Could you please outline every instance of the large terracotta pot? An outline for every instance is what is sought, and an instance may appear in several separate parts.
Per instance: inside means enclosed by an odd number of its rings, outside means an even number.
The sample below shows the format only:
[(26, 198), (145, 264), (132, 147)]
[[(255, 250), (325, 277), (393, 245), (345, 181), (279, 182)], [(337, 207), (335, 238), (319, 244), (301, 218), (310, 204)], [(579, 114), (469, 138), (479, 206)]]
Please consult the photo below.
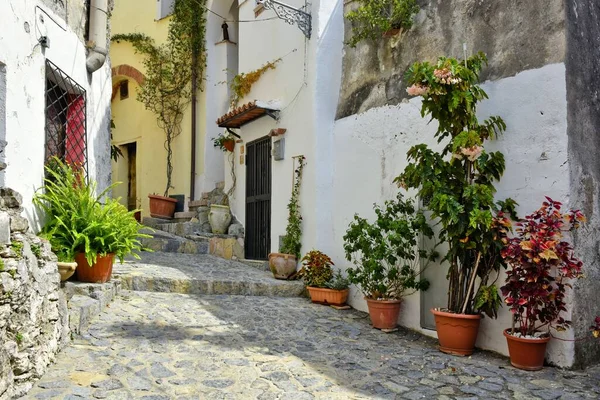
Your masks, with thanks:
[(209, 223), (211, 227), (212, 233), (217, 234), (226, 234), (232, 219), (232, 215), (228, 206), (216, 205), (210, 205), (210, 211), (208, 217)]
[(503, 333), (507, 340), (510, 359), (512, 365), (517, 368), (529, 371), (534, 371), (542, 369), (543, 367), (547, 344), (551, 338), (549, 337), (538, 339), (531, 339), (518, 337), (514, 336), (509, 333), (510, 329), (506, 329)]
[(273, 274), (276, 279), (287, 279), (296, 272), (297, 262), (296, 257), (290, 254), (276, 253), (270, 253), (268, 257), (269, 257), (269, 267)]
[(95, 283), (104, 283), (110, 280), (115, 255), (111, 253), (104, 256), (97, 255), (96, 263), (90, 267), (84, 253), (78, 253), (74, 256), (78, 266), (76, 270), (78, 280), (82, 282)]
[(149, 201), (150, 215), (155, 218), (168, 219), (172, 219), (174, 214), (177, 203), (177, 200), (169, 197), (160, 196), (156, 195), (148, 195)]
[(481, 319), (481, 315), (456, 314), (433, 309), (430, 311), (434, 314), (439, 343), (439, 348), (442, 352), (455, 355), (467, 356), (473, 353)]
[(339, 290), (330, 289), (326, 288), (321, 288), (307, 286), (312, 303), (341, 306), (345, 304), (347, 300), (349, 289)]
[(60, 274), (61, 278), (61, 282), (65, 281), (71, 277), (74, 274), (77, 267), (77, 262), (57, 262), (58, 270)]
[(400, 310), (401, 300), (375, 300), (365, 297), (368, 307), (369, 313), (373, 327), (379, 329), (392, 329), (396, 328)]

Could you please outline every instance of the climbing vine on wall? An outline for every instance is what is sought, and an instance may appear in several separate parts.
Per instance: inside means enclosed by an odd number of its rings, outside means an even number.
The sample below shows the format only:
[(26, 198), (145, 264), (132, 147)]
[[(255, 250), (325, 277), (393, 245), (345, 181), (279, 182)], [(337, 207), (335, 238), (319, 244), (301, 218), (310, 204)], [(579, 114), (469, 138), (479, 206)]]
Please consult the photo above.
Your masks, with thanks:
[(258, 69), (245, 73), (237, 74), (232, 80), (230, 87), (232, 91), (231, 105), (234, 107), (239, 103), (239, 100), (249, 94), (253, 86), (261, 77), (266, 71), (276, 68), (276, 64), (282, 60), (282, 57), (267, 63)]
[(167, 152), (167, 162), (166, 169), (167, 181), (164, 196), (168, 196), (168, 192), (172, 187), (173, 159), (172, 142), (182, 131), (181, 125), (184, 112), (191, 100), (191, 86), (193, 76), (202, 77), (206, 62), (205, 41), (205, 30), (206, 20), (203, 12), (206, 0), (175, 0), (166, 42), (158, 46), (151, 37), (141, 33), (119, 34), (113, 36), (112, 41), (125, 41), (131, 43), (136, 53), (144, 55), (145, 78), (138, 91), (137, 98), (145, 107), (156, 115), (158, 125), (165, 133), (165, 148)]

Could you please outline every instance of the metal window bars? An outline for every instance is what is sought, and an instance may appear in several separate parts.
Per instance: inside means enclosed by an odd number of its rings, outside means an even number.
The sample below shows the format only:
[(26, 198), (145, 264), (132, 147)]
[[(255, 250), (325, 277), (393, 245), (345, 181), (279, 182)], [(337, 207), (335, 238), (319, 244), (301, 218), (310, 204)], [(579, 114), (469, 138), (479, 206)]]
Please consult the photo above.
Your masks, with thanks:
[(86, 91), (63, 71), (50, 61), (46, 59), (45, 117), (46, 121), (45, 130), (45, 164), (54, 156), (75, 167), (83, 168), (83, 172), (87, 177), (88, 171), (87, 142), (86, 99)]

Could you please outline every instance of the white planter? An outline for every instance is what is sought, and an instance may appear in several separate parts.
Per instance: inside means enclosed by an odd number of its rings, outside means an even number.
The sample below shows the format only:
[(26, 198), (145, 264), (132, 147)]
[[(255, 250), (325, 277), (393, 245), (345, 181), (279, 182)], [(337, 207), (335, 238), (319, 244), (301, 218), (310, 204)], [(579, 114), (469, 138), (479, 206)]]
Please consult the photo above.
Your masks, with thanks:
[(211, 205), (209, 215), (208, 217), (212, 232), (216, 234), (226, 234), (232, 219), (232, 215), (228, 206), (215, 205)]

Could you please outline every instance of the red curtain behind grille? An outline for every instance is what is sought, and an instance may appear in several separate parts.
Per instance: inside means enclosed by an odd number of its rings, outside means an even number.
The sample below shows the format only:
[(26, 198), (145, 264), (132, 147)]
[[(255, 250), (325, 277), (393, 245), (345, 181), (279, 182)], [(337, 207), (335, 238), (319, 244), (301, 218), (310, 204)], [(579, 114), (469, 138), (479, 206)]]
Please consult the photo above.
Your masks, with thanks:
[(85, 138), (86, 133), (85, 128), (85, 98), (83, 95), (69, 94), (69, 103), (67, 111), (66, 137), (65, 148), (65, 161), (70, 164), (76, 166), (84, 166), (86, 149), (85, 144), (86, 143)]

